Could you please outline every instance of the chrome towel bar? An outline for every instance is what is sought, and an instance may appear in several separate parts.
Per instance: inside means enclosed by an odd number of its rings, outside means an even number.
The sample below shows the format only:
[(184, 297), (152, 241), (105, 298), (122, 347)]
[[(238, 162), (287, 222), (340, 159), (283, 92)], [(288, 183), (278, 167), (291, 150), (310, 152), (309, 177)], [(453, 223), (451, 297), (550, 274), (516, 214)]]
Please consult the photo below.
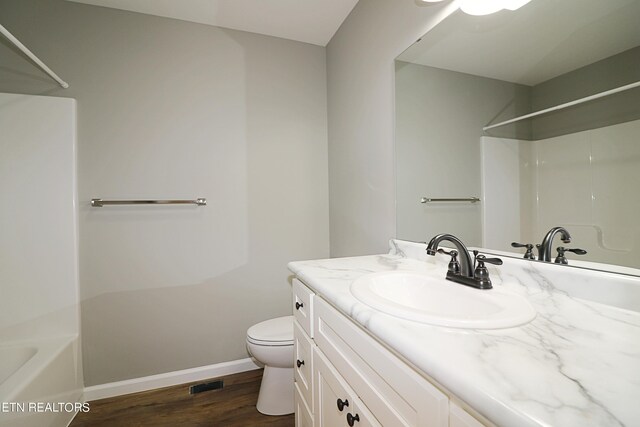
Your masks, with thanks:
[(424, 203), (441, 202), (466, 202), (475, 203), (480, 202), (480, 198), (476, 197), (464, 198), (432, 198), (422, 197), (420, 203), (426, 204)]
[(98, 198), (91, 200), (91, 207), (102, 207), (106, 205), (156, 205), (179, 204), (194, 204), (198, 206), (204, 206), (208, 203), (205, 198), (198, 198), (195, 200), (103, 200)]

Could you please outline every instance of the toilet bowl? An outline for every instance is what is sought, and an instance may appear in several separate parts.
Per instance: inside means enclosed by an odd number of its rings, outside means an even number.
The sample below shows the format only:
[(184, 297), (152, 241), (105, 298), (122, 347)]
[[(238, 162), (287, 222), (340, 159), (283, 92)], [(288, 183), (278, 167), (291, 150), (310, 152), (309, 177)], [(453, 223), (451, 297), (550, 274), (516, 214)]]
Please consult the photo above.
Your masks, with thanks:
[(265, 365), (256, 408), (260, 412), (267, 415), (282, 415), (294, 413), (294, 359), (293, 316), (285, 316), (264, 321), (250, 327), (247, 332), (247, 347), (250, 354), (259, 362)]

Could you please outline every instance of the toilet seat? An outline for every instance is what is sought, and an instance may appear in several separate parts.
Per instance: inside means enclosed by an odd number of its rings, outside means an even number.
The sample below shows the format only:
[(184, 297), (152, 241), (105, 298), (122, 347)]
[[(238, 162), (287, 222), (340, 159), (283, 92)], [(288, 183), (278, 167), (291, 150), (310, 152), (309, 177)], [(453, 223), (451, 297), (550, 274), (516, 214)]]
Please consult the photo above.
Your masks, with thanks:
[(294, 344), (293, 329), (293, 319), (291, 315), (267, 320), (254, 325), (247, 330), (247, 342), (257, 345), (270, 346), (291, 346)]

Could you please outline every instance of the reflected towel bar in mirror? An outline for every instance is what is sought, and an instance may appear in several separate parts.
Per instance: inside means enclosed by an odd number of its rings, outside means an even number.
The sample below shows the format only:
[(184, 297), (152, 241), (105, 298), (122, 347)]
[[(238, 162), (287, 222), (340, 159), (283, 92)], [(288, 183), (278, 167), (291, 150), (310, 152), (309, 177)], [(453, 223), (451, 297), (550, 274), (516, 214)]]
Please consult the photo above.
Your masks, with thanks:
[(462, 198), (432, 198), (422, 197), (420, 201), (420, 203), (426, 204), (424, 203), (441, 202), (468, 202), (473, 203), (480, 202), (480, 199), (478, 197)]
[(198, 206), (204, 206), (208, 203), (205, 198), (198, 198), (194, 200), (104, 200), (97, 198), (99, 199), (91, 199), (91, 207), (102, 207), (106, 205), (156, 205), (179, 204), (194, 204)]

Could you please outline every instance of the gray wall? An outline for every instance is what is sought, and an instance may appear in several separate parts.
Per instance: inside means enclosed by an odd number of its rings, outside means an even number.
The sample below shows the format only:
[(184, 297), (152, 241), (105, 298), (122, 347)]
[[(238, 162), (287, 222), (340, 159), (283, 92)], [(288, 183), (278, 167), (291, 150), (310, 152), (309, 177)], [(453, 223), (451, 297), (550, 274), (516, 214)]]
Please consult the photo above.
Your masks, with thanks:
[[(0, 21), (71, 85), (64, 91), (2, 39), (0, 43), (0, 91), (76, 98), (78, 107), (78, 178), (80, 209), (80, 280), (82, 303), (82, 335), (86, 385), (92, 385), (245, 358), (245, 330), (256, 321), (291, 313), (287, 261), (329, 256), (325, 49), (317, 46), (197, 24), (56, 0), (0, 0)], [(94, 198), (208, 198), (208, 207), (121, 207), (89, 208), (89, 199)], [(47, 206), (37, 206), (43, 216), (48, 215)]]
[[(420, 65), (396, 62), (396, 181), (397, 236), (402, 239), (424, 241), (439, 233), (446, 232), (456, 235), (469, 245), (482, 246), (481, 204), (459, 203), (442, 203), (420, 204), (420, 200), (423, 196), (436, 198), (481, 197), (481, 160), (480, 139), (483, 134), (482, 128), (487, 122), (504, 120), (529, 112), (530, 100), (530, 90), (528, 86)], [(502, 132), (516, 133), (519, 137), (528, 139), (530, 132), (528, 123), (501, 127)]]
[(389, 239), (396, 235), (394, 155), (394, 59), (418, 38), (453, 11), (453, 3), (440, 4), (409, 0), (360, 0), (327, 47), (328, 106), (329, 118), (329, 175), (331, 256), (357, 255), (387, 252)]

